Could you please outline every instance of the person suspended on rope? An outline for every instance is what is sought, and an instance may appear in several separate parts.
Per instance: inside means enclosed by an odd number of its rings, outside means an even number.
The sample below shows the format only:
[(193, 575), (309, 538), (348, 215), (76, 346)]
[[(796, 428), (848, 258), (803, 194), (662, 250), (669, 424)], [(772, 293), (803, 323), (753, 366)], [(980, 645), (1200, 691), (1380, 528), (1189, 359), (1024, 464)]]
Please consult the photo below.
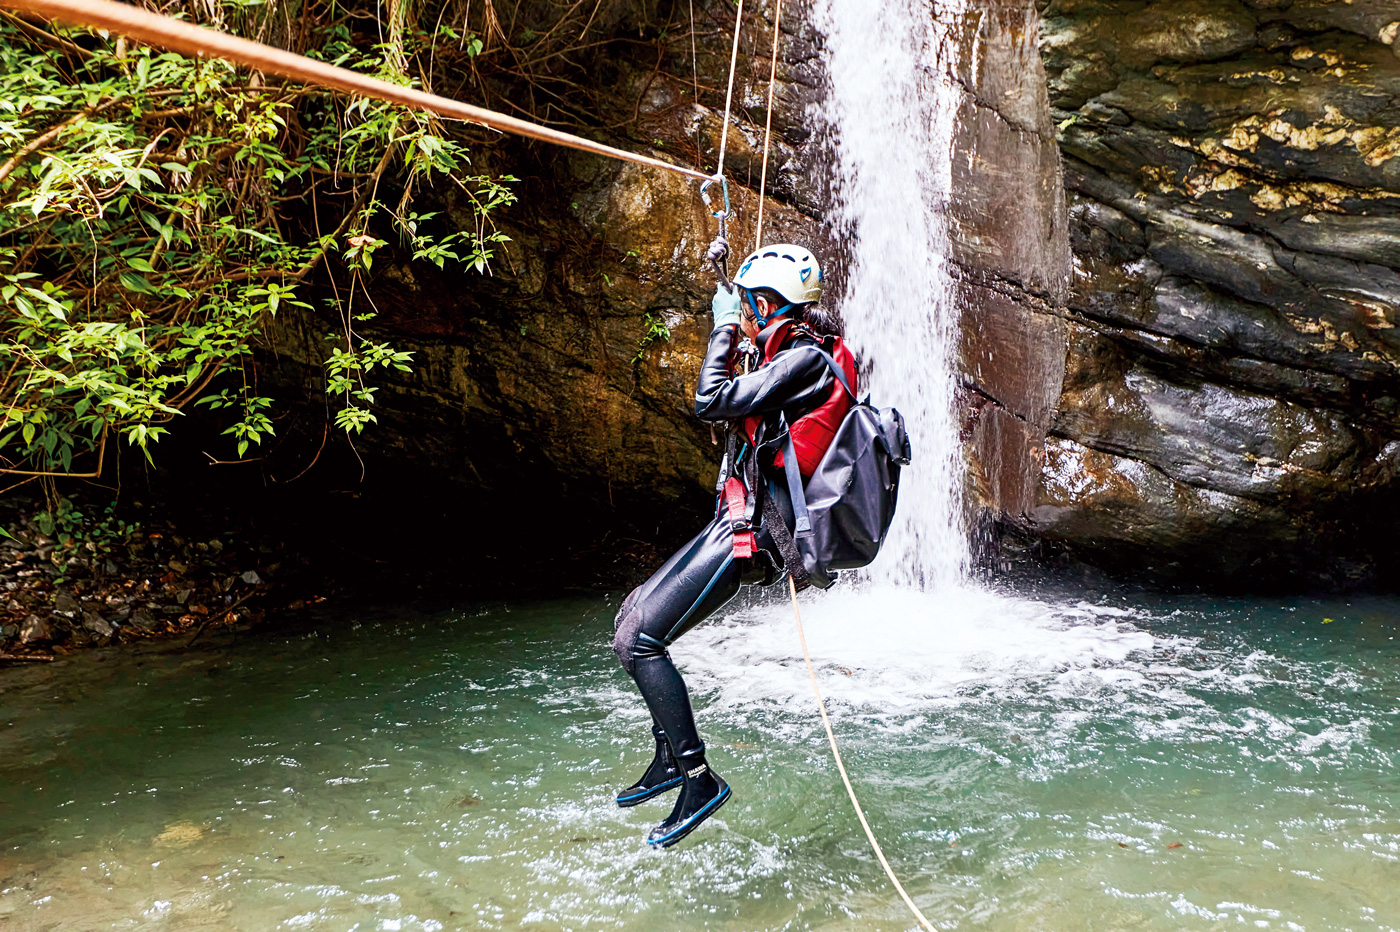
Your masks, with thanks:
[[(856, 363), (840, 338), (838, 322), (817, 305), (823, 289), (819, 261), (807, 247), (783, 244), (764, 247), (747, 256), (735, 278), (732, 292), (720, 284), (712, 300), (713, 328), (695, 393), (695, 412), (701, 420), (729, 423), (726, 452), (719, 477), (716, 514), (708, 525), (624, 600), (616, 618), (614, 649), (624, 669), (634, 679), (651, 714), (656, 755), (640, 779), (617, 795), (618, 806), (630, 807), (678, 787), (681, 792), (669, 816), (650, 831), (647, 842), (665, 848), (683, 839), (729, 799), (732, 790), (710, 766), (694, 720), (686, 686), (667, 649), (678, 638), (724, 605), (746, 584), (768, 585), (782, 579), (793, 555), (793, 505), (784, 480), (784, 452), (792, 450), (803, 475), (811, 475), (851, 403), (851, 393), (840, 384), (823, 349), (843, 367), (850, 386), (856, 385)], [(721, 238), (711, 248), (713, 257), (721, 255), (727, 246)]]

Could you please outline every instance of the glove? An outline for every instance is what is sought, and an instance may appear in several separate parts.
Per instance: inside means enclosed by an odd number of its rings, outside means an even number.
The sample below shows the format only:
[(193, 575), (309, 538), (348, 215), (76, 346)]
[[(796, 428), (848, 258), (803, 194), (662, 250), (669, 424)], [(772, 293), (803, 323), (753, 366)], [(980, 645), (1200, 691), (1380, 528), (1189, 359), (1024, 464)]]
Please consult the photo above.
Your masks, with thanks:
[(728, 325), (739, 325), (741, 321), (740, 300), (737, 287), (732, 291), (726, 291), (722, 285), (717, 285), (716, 292), (712, 300), (713, 330), (717, 330)]

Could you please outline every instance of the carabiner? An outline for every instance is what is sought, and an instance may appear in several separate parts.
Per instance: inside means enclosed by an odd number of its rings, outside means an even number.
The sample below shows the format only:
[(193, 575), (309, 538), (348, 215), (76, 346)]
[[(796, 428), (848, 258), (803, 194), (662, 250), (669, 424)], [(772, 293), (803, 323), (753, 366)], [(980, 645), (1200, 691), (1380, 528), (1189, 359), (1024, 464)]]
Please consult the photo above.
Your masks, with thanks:
[[(721, 175), (716, 175), (701, 182), (700, 193), (703, 201), (708, 208), (712, 208), (713, 204), (708, 189), (717, 181), (721, 184), (724, 203), (723, 209), (711, 211), (718, 222), (718, 237), (727, 241), (727, 221), (731, 214), (731, 205), (727, 179)], [(727, 259), (712, 259), (714, 270), (722, 286), (728, 291), (733, 292), (733, 286), (727, 273)]]
[(731, 208), (729, 190), (726, 178), (720, 174), (707, 179), (701, 184), (700, 193), (703, 201), (707, 207), (712, 207), (712, 202), (708, 190), (717, 180), (722, 186), (724, 205), (722, 212), (717, 211), (713, 214), (722, 222), (730, 216)]

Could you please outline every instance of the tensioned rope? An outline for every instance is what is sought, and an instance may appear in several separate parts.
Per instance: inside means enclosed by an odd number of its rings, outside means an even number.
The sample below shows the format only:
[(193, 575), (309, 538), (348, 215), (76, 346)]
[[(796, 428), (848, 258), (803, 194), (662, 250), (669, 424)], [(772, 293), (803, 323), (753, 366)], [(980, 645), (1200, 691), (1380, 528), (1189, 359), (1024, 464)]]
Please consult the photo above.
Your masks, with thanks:
[(717, 166), (715, 177), (722, 177), (723, 173), (730, 119), (733, 90), (737, 64), (744, 0), (738, 0), (734, 29), (726, 96)]
[(775, 0), (774, 31), (770, 63), (770, 73), (760, 187), (758, 199), (758, 210), (755, 231), (755, 251), (761, 247), (766, 181), (771, 141), (771, 130), (776, 74), (776, 68), (780, 31), (782, 0)]
[[(693, 102), (698, 111), (700, 103), (698, 80), (698, 57), (694, 9), (694, 0), (688, 0), (690, 27), (690, 40), (692, 55), (692, 68)], [(697, 119), (696, 124), (697, 163), (699, 162), (701, 146), (701, 128), (700, 123)]]
[(468, 121), (499, 131), (706, 180), (712, 176), (670, 162), (628, 151), (500, 113), (408, 87), (398, 85), (246, 39), (239, 38), (111, 0), (0, 0), (0, 6), (49, 19), (106, 29), (161, 47), (194, 56), (219, 57), (294, 81), (330, 87), (354, 94), (431, 112), (447, 118)]
[(928, 932), (938, 931), (921, 912), (901, 884), (885, 856), (863, 812), (843, 763), (811, 660), (799, 611), (795, 583), (789, 574), (790, 592), (795, 619), (804, 658), (813, 690), (816, 696), (821, 717), (835, 762), (853, 807), (868, 840), (886, 874), (908, 908)]

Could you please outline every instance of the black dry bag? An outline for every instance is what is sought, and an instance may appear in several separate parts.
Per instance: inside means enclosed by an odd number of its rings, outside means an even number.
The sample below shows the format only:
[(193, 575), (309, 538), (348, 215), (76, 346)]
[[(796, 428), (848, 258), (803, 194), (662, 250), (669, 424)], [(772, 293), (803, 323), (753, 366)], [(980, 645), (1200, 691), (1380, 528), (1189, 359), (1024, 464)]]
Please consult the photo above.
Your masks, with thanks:
[[(835, 570), (860, 568), (872, 563), (885, 541), (896, 509), (900, 469), (911, 462), (911, 447), (902, 416), (893, 408), (875, 408), (866, 400), (853, 403), (811, 477), (803, 484), (790, 438), (786, 442), (785, 473), (795, 515), (795, 547), (780, 519), (773, 523), (775, 539), (799, 588), (807, 584), (826, 589), (835, 581)], [(831, 368), (848, 392), (855, 398), (840, 366), (829, 354), (822, 352)]]

